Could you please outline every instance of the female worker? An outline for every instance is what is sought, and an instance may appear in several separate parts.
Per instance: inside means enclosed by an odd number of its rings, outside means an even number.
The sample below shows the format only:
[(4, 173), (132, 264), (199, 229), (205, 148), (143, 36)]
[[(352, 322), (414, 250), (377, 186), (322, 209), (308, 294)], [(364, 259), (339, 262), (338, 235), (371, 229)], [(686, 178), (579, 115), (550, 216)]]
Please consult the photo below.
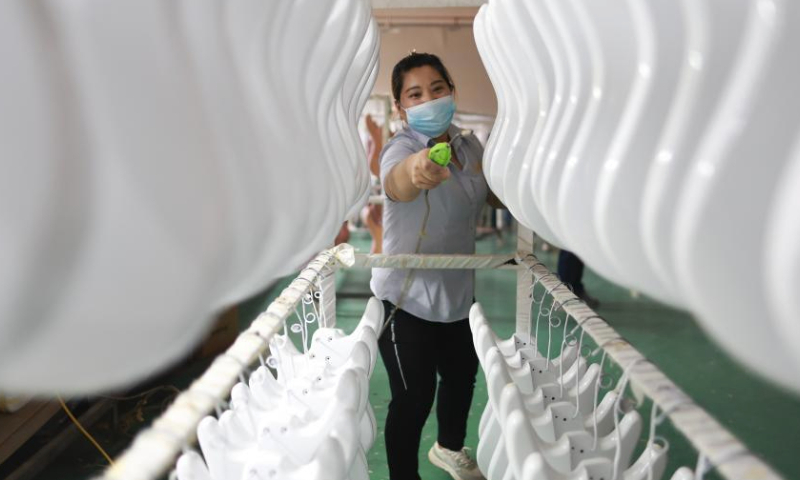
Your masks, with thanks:
[[(380, 352), (388, 373), (392, 397), (384, 429), (390, 480), (418, 480), (418, 456), (422, 429), (437, 393), (437, 373), (439, 378), (437, 407), (438, 437), (428, 453), (429, 460), (459, 480), (484, 479), (475, 463), (464, 450), (468, 414), (470, 409), (478, 363), (471, 336), (468, 313), (474, 298), (474, 272), (462, 270), (399, 269), (375, 268), (370, 285), (375, 295), (385, 303), (386, 321), (379, 342)], [(481, 168), (483, 149), (477, 138), (453, 125), (455, 85), (440, 59), (433, 54), (411, 53), (394, 67), (391, 80), (392, 94), (404, 126), (383, 148), (380, 159), (381, 181), (385, 192), (383, 252), (387, 254), (474, 254), (476, 223), (487, 198), (495, 206), (502, 207), (489, 190)], [(438, 142), (452, 142), (452, 162), (443, 168), (428, 158), (429, 149)]]

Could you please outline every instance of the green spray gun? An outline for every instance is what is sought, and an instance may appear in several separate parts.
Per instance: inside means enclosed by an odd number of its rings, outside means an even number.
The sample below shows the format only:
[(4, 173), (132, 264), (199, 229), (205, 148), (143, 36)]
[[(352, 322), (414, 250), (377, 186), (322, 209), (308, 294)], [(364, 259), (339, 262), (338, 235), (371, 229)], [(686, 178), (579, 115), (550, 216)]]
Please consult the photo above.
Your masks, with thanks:
[(464, 129), (457, 134), (448, 142), (442, 142), (438, 143), (431, 148), (428, 155), (428, 158), (437, 164), (443, 167), (447, 167), (451, 161), (452, 157), (452, 144), (457, 140), (472, 133), (472, 130)]

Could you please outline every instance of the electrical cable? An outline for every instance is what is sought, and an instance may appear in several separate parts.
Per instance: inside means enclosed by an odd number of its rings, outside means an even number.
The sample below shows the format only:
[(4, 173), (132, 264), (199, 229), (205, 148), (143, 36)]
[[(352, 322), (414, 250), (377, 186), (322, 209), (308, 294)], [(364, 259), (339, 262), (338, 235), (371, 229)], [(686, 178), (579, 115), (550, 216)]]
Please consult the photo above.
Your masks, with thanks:
[[(404, 301), (407, 294), (410, 289), (411, 284), (415, 270), (411, 269), (406, 276), (405, 282), (400, 294), (398, 301), (391, 313), (385, 321), (381, 330), (381, 335), (387, 324), (392, 322), (396, 313)], [(430, 204), (428, 194), (430, 190), (426, 190), (424, 195), (426, 207), (426, 212), (424, 216), (422, 224), (414, 254), (418, 254), (421, 247), (422, 240), (426, 234), (426, 228), (429, 216), (430, 216)]]
[(160, 390), (165, 389), (172, 391), (178, 394), (182, 391), (173, 385), (160, 385), (130, 396), (99, 395), (100, 398), (102, 398), (119, 401), (125, 401), (137, 399), (142, 397), (156, 392)]
[(67, 406), (63, 399), (59, 396), (57, 396), (59, 403), (70, 419), (79, 430), (94, 446), (113, 467), (114, 462), (110, 456), (100, 445), (89, 432), (85, 429)]

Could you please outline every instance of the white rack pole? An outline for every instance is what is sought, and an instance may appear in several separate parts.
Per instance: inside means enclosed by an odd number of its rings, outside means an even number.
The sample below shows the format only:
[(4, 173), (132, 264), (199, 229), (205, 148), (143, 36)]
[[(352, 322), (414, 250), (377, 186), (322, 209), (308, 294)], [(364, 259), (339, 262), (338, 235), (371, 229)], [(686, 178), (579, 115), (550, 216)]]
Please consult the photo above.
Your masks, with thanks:
[[(525, 269), (521, 269), (517, 272), (516, 293), (516, 333), (522, 337), (529, 336), (531, 325), (531, 308), (533, 277), (531, 273)], [(524, 257), (533, 254), (533, 232), (518, 222), (517, 223), (518, 232), (517, 235), (517, 249), (519, 257)]]
[(191, 384), (150, 427), (138, 434), (129, 448), (99, 478), (103, 480), (155, 480), (171, 470), (183, 448), (192, 442), (196, 434), (196, 429), (201, 419), (215, 410), (229, 395), (231, 389), (239, 379), (246, 367), (256, 362), (268, 349), (269, 339), (282, 328), (287, 318), (295, 313), (295, 308), (312, 287), (317, 285), (317, 279), (327, 271), (332, 272), (339, 263), (352, 265), (352, 247), (348, 245), (341, 246), (320, 253), (270, 305), (267, 310), (256, 318), (248, 329), (240, 334), (230, 348), (216, 359), (202, 375)]
[(563, 308), (607, 354), (612, 359), (623, 369), (629, 369), (629, 382), (654, 401), (668, 416), (673, 424), (712, 465), (728, 480), (781, 480), (780, 476), (766, 464), (749, 451), (741, 442), (704, 410), (692, 402), (691, 398), (686, 394), (653, 364), (646, 361), (645, 357), (626, 341), (591, 309), (581, 302), (570, 301), (578, 298), (552, 274), (535, 256), (520, 251), (523, 264), (532, 272), (536, 282), (543, 285)]
[(395, 254), (391, 255), (383, 254), (356, 254), (354, 263), (351, 268), (379, 268), (416, 269), (518, 269), (515, 255), (477, 255), (455, 254)]
[(331, 270), (329, 273), (322, 276), (320, 281), (321, 287), (321, 294), (320, 303), (322, 315), (321, 318), (320, 326), (327, 328), (332, 328), (336, 326), (336, 290), (335, 285), (336, 279), (335, 270)]
[(345, 244), (324, 252), (314, 259), (268, 308), (236, 340), (228, 350), (217, 358), (201, 377), (175, 399), (173, 404), (147, 429), (139, 434), (131, 445), (102, 476), (100, 480), (154, 480), (172, 468), (177, 455), (194, 439), (196, 427), (201, 419), (213, 411), (225, 399), (245, 368), (266, 352), (268, 340), (279, 330), (318, 279), (333, 278), (333, 272), (338, 265), (354, 268), (382, 267), (475, 269), (480, 268), (516, 269), (525, 271), (526, 277), (517, 279), (527, 286), (518, 289), (517, 308), (520, 313), (524, 304), (529, 319), (531, 279), (544, 286), (562, 307), (613, 360), (628, 372), (629, 382), (654, 401), (697, 450), (729, 480), (783, 480), (780, 476), (754, 455), (736, 438), (700, 407), (656, 367), (583, 303), (573, 301), (578, 298), (550, 273), (531, 252), (533, 237), (523, 230), (517, 243), (522, 247), (516, 256), (429, 255), (354, 255), (352, 247)]

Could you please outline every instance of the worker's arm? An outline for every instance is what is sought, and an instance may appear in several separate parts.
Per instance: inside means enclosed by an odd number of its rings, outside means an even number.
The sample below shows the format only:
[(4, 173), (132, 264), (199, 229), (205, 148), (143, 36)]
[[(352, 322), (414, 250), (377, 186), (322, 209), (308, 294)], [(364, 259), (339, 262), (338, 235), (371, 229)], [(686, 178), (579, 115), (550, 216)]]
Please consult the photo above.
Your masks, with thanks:
[(384, 179), (384, 191), (390, 199), (400, 202), (409, 202), (414, 200), (422, 190), (429, 190), (434, 188), (451, 176), (448, 169), (435, 163), (428, 158), (429, 149), (426, 148), (407, 157), (392, 167)]

